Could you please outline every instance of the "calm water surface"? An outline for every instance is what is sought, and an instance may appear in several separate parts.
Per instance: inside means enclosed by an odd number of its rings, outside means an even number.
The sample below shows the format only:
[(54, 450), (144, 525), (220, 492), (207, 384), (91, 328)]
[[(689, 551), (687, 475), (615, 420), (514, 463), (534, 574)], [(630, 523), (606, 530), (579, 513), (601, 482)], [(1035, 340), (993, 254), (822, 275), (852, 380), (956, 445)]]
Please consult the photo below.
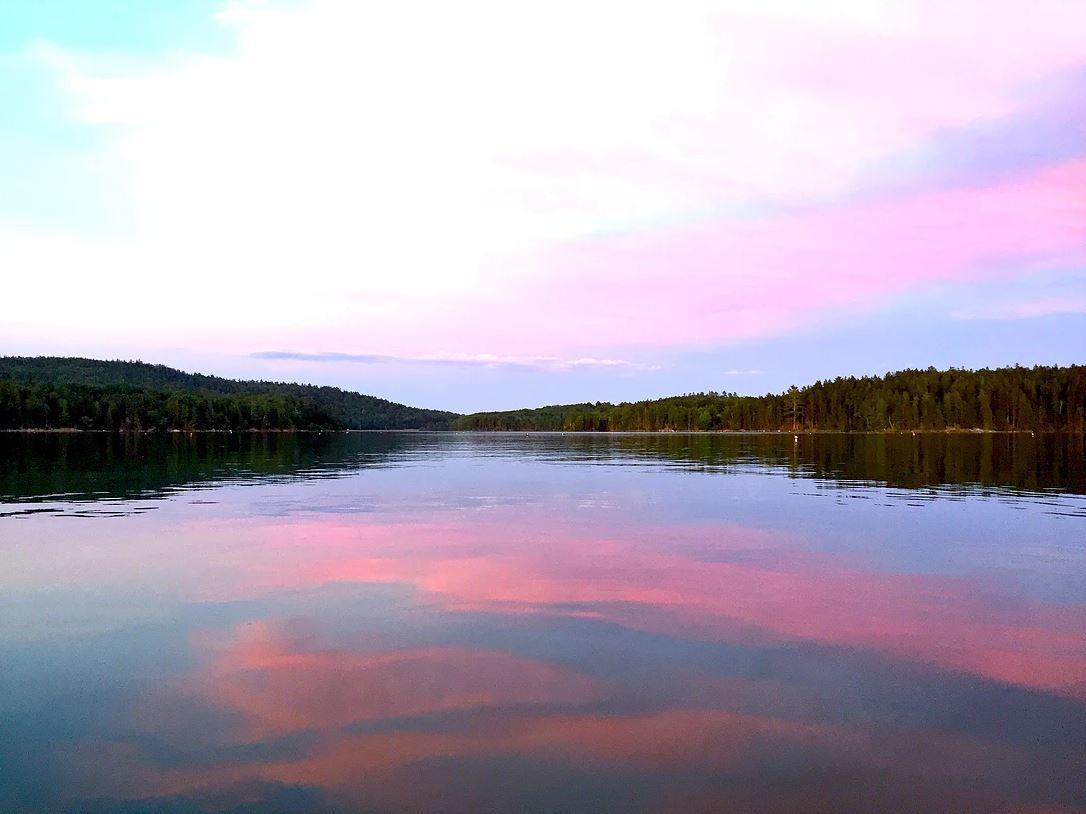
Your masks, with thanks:
[(1081, 435), (883, 437), (388, 434), (161, 438), (10, 436), (0, 438), (0, 812), (646, 811), (841, 812), (1086, 812), (1086, 463)]

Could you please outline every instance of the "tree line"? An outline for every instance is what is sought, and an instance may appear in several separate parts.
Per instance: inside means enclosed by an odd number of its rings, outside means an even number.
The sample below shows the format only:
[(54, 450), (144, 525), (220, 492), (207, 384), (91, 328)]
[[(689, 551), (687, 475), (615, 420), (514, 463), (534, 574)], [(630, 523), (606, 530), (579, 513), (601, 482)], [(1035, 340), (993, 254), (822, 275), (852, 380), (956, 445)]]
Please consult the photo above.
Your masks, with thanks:
[(552, 406), (535, 409), (471, 414), (455, 420), (452, 427), (465, 430), (560, 431), (830, 431), (868, 432), (967, 429), (1011, 431), (1063, 430), (1086, 431), (1086, 366), (1014, 368), (971, 370), (906, 370), (881, 376), (841, 377), (776, 394), (752, 396), (712, 392), (617, 404), (603, 402)]
[(109, 361), (62, 357), (0, 357), (0, 429), (68, 428), (106, 430), (153, 430), (180, 429), (203, 430), (448, 429), (455, 413), (421, 409), (337, 388), (281, 382), (237, 380), (184, 372), (172, 368), (135, 361)]
[(172, 430), (235, 430), (438, 429), (540, 431), (861, 431), (872, 432), (961, 429), (1086, 431), (1086, 366), (947, 370), (906, 370), (881, 376), (836, 378), (782, 393), (753, 396), (712, 392), (617, 404), (598, 402), (459, 416), (448, 412), (420, 409), (337, 388), (289, 383), (222, 379), (144, 363), (52, 357), (0, 357), (0, 429), (66, 428), (123, 431)]
[(340, 425), (328, 411), (317, 406), (309, 399), (279, 394), (255, 394), (221, 395), (173, 389), (152, 389), (123, 385), (99, 386), (56, 384), (0, 380), (0, 429), (53, 429), (66, 428), (131, 432), (158, 430), (304, 430), (313, 431), (338, 429)]

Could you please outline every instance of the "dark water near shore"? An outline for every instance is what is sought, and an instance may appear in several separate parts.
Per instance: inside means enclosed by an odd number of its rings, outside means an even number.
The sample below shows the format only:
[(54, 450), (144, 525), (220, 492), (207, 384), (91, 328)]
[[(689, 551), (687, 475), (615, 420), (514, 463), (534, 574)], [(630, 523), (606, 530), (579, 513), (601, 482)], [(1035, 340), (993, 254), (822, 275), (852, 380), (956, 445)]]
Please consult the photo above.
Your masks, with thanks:
[(1079, 435), (780, 436), (385, 434), (320, 436), (0, 436), (0, 812), (633, 811), (1086, 812), (1086, 455)]

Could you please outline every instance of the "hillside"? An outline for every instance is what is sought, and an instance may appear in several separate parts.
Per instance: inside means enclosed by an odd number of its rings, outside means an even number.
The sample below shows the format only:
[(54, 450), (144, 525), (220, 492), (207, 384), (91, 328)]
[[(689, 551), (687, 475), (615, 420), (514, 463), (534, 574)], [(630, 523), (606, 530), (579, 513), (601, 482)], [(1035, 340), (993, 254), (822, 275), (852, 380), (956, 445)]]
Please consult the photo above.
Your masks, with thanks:
[(753, 396), (709, 392), (619, 404), (597, 402), (458, 416), (454, 413), (416, 408), (337, 388), (281, 382), (224, 379), (147, 363), (60, 357), (0, 357), (0, 429), (66, 428), (112, 430), (216, 429), (227, 430), (443, 429), (537, 431), (743, 431), (811, 430), (820, 431), (897, 431), (961, 429), (1006, 430), (1086, 430), (1086, 366), (982, 369), (978, 370), (906, 370), (875, 377), (837, 378), (781, 393)]
[(124, 430), (171, 429), (448, 429), (455, 413), (416, 408), (337, 388), (292, 383), (225, 379), (137, 361), (108, 361), (63, 357), (0, 357), (0, 429), (63, 428)]
[(894, 431), (964, 429), (1001, 430), (1086, 430), (1086, 366), (980, 369), (977, 370), (907, 370), (876, 377), (838, 378), (781, 393), (753, 396), (709, 392), (622, 404), (594, 403), (549, 406), (536, 409), (471, 414), (454, 420), (454, 430), (578, 431), (744, 430)]

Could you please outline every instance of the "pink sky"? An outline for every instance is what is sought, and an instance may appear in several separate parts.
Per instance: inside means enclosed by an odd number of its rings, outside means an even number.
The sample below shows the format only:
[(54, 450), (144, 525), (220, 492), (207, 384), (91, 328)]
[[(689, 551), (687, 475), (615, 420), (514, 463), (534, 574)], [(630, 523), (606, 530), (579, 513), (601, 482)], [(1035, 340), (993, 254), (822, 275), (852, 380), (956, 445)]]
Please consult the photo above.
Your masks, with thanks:
[[(1076, 361), (1067, 350), (1086, 337), (1086, 43), (1086, 5), (1066, 0), (1011, 2), (720, 2), (553, 4), (534, 10), (492, 2), (362, 5), (342, 0), (224, 4), (213, 21), (230, 43), (212, 51), (196, 40), (136, 51), (30, 35), (5, 57), (52, 89), (48, 110), (77, 148), (26, 135), (12, 164), (27, 189), (54, 189), (54, 217), (34, 200), (0, 209), (0, 250), (15, 273), (4, 285), (19, 305), (0, 325), (0, 340), (10, 352), (136, 357), (229, 374), (331, 382), (458, 409), (722, 387), (727, 370), (760, 370), (741, 386), (760, 391), (807, 377), (931, 363), (970, 365)], [(826, 372), (793, 361), (799, 349), (820, 349)], [(910, 324), (909, 339), (891, 340), (871, 324)], [(958, 345), (958, 356), (917, 351), (918, 336), (927, 348)], [(848, 348), (884, 346), (877, 362)]]

